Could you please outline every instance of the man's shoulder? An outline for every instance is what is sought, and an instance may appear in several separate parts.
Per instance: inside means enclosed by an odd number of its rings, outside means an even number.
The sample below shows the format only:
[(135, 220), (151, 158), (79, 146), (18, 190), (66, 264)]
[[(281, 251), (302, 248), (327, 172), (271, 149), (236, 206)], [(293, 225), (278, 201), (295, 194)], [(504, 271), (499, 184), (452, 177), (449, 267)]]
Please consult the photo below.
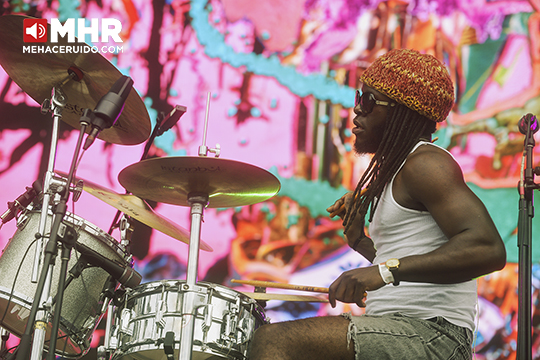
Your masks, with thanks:
[(450, 153), (440, 147), (426, 144), (420, 146), (413, 152), (409, 155), (402, 170), (404, 176), (415, 182), (418, 181), (425, 182), (421, 179), (436, 179), (442, 177), (452, 177), (456, 176), (460, 178), (462, 177), (462, 172), (459, 165)]

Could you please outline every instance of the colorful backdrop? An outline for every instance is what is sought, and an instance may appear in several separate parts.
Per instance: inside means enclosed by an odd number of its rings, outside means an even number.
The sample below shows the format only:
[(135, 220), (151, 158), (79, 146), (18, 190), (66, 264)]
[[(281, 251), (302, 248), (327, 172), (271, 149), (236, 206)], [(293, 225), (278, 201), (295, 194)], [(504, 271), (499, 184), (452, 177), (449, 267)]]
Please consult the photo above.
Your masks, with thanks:
[[(230, 279), (257, 279), (327, 287), (342, 271), (368, 262), (348, 248), (339, 222), (328, 218), (325, 209), (345, 192), (353, 189), (368, 160), (351, 152), (351, 109), (360, 74), (376, 57), (393, 48), (406, 47), (435, 55), (446, 64), (456, 87), (456, 104), (446, 123), (439, 127), (437, 144), (448, 149), (458, 160), (472, 189), (484, 201), (507, 246), (508, 264), (504, 270), (479, 279), (479, 313), (476, 346), (477, 359), (514, 359), (517, 337), (517, 231), (519, 179), (524, 138), (517, 129), (517, 121), (527, 113), (540, 114), (540, 0), (432, 0), (404, 1), (356, 0), (283, 0), (261, 1), (237, 0), (62, 0), (20, 0), (1, 3), (0, 14), (25, 14), (40, 18), (116, 18), (122, 22), (123, 52), (103, 54), (109, 62), (134, 80), (134, 86), (144, 102), (153, 126), (159, 114), (168, 112), (177, 104), (188, 108), (176, 126), (155, 140), (149, 156), (195, 156), (203, 138), (207, 94), (211, 92), (206, 143), (211, 147), (221, 144), (221, 158), (245, 162), (272, 172), (281, 182), (281, 191), (272, 199), (251, 206), (205, 210), (201, 238), (215, 250), (199, 254), (199, 279), (242, 290), (253, 290), (232, 285)], [(40, 115), (39, 106), (0, 69), (0, 207), (12, 201), (45, 172), (50, 145), (52, 117)], [(135, 224), (131, 245), (136, 267), (145, 283), (165, 279), (185, 279), (188, 246), (141, 224)], [(97, 139), (80, 163), (77, 175), (119, 193), (125, 193), (117, 178), (121, 170), (141, 159), (145, 143), (131, 146), (110, 144)], [(340, 303), (336, 310), (325, 304), (270, 301), (265, 310), (273, 322), (315, 315), (337, 314), (343, 311), (363, 312), (355, 306)], [(103, 230), (110, 227), (117, 210), (85, 192), (70, 211)], [(540, 220), (533, 221), (533, 355), (540, 358), (540, 314), (538, 293), (540, 286)], [(79, 131), (65, 124), (61, 128), (56, 169), (68, 171)], [(149, 202), (156, 212), (188, 230), (191, 222), (188, 207)], [(14, 220), (0, 229), (0, 244), (3, 248), (16, 229)], [(93, 337), (92, 348), (103, 342), (104, 331), (101, 325)], [(539, 147), (534, 148), (534, 157), (540, 160)], [(111, 235), (119, 240), (118, 230)]]

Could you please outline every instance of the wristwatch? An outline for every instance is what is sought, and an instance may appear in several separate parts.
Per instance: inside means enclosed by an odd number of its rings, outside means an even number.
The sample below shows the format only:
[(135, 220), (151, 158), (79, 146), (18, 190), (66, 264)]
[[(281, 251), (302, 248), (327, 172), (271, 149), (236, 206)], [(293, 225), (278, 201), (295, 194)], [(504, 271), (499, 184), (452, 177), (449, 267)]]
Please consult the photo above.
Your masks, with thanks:
[(391, 258), (386, 261), (385, 265), (392, 274), (394, 279), (393, 284), (395, 286), (399, 285), (399, 280), (397, 274), (397, 273), (399, 269), (400, 263), (399, 259), (393, 258)]

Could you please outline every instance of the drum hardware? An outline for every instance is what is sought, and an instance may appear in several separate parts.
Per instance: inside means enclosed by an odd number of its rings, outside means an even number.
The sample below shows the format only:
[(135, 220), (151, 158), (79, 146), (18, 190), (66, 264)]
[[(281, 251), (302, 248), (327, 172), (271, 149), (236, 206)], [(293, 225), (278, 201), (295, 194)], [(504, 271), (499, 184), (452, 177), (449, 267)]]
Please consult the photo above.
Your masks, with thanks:
[(173, 360), (174, 358), (174, 332), (170, 331), (166, 333), (163, 343), (164, 353), (166, 354), (167, 360)]
[(26, 191), (18, 197), (12, 202), (8, 202), (8, 209), (0, 216), (1, 222), (0, 226), (6, 223), (17, 216), (20, 212), (30, 205), (42, 190), (41, 182), (39, 180), (35, 180), (31, 187), (26, 187)]
[[(65, 289), (68, 284), (66, 284), (66, 278), (68, 265), (71, 255), (71, 251), (75, 244), (78, 234), (72, 227), (68, 227), (63, 224), (59, 223), (59, 226), (62, 226), (66, 229), (60, 237), (61, 251), (61, 263), (57, 291), (55, 299), (56, 300), (55, 309), (52, 325), (52, 331), (50, 339), (50, 344), (56, 344), (58, 336), (58, 330), (60, 325), (61, 311), (64, 297)], [(46, 331), (48, 321), (44, 323), (44, 331)], [(52, 300), (50, 306), (46, 309), (52, 309)], [(50, 351), (49, 353), (54, 355), (54, 351)], [(51, 265), (54, 260), (51, 259)], [(50, 241), (55, 237), (51, 237)], [(53, 359), (49, 358), (50, 360), (54, 360), (55, 356)], [(54, 226), (51, 230), (54, 231)], [(50, 265), (50, 270), (52, 270)]]
[[(204, 208), (232, 207), (248, 205), (263, 201), (273, 196), (279, 191), (280, 185), (276, 177), (265, 170), (247, 164), (229, 160), (218, 159), (221, 149), (219, 145), (211, 149), (206, 146), (206, 136), (208, 121), (210, 94), (208, 92), (203, 140), (203, 144), (198, 148), (198, 157), (173, 157), (146, 159), (125, 168), (119, 174), (119, 181), (127, 191), (141, 198), (165, 203), (190, 207), (191, 223), (186, 281), (179, 290), (182, 294), (182, 319), (179, 343), (179, 360), (192, 359), (193, 346), (198, 346), (205, 351), (210, 347), (200, 343), (206, 341), (206, 330), (201, 335), (202, 339), (194, 340), (195, 332), (199, 333), (202, 329), (195, 329), (195, 323), (200, 314), (197, 310), (206, 305), (204, 296), (199, 296), (206, 290), (197, 280), (198, 258), (201, 225), (203, 218)], [(233, 340), (239, 338), (231, 333), (238, 330), (238, 323), (234, 319), (238, 310), (229, 309), (221, 314), (228, 319), (222, 325), (225, 333), (220, 333), (216, 342), (211, 344), (212, 351), (222, 351), (231, 352)], [(207, 330), (211, 313), (201, 326)], [(208, 152), (216, 154), (214, 158), (207, 157)], [(212, 312), (207, 308), (207, 314)]]
[[(71, 186), (59, 186), (53, 189), (54, 167), (57, 145), (59, 119), (73, 126), (81, 125), (80, 140), (77, 147), (79, 152), (84, 132), (91, 132), (84, 147), (90, 146), (96, 136), (108, 142), (128, 145), (140, 143), (148, 137), (150, 122), (143, 102), (132, 90), (128, 96), (123, 113), (110, 129), (101, 129), (90, 120), (88, 111), (105, 92), (119, 72), (102, 56), (91, 53), (87, 56), (76, 54), (26, 54), (21, 58), (20, 50), (22, 42), (24, 16), (10, 15), (0, 18), (0, 30), (5, 36), (0, 39), (0, 63), (14, 82), (42, 106), (43, 113), (53, 112), (52, 143), (48, 168), (45, 174), (43, 199), (38, 229), (36, 252), (31, 281), (37, 284), (36, 292), (42, 294), (27, 302), (17, 295), (18, 306), (26, 310), (30, 303), (34, 319), (25, 323), (25, 330), (21, 340), (22, 345), (31, 343), (27, 331), (38, 317), (33, 345), (31, 359), (41, 357), (51, 307), (58, 304), (61, 297), (54, 303), (44, 295), (53, 289), (52, 279), (53, 267), (46, 265), (54, 255), (52, 240), (58, 238), (57, 228), (63, 223), (76, 220), (64, 217)], [(175, 196), (172, 203), (181, 202), (192, 209), (192, 228), (197, 227), (197, 233), (189, 236), (190, 249), (187, 282), (176, 290), (177, 295), (187, 292), (182, 298), (182, 323), (193, 323), (199, 315), (197, 310), (206, 305), (205, 286), (196, 282), (198, 248), (203, 248), (200, 239), (200, 228), (204, 207), (230, 207), (247, 205), (266, 200), (279, 191), (279, 181), (270, 174), (254, 167), (232, 161), (208, 162), (215, 160), (206, 157), (208, 151), (219, 156), (220, 147), (209, 149), (206, 145), (206, 134), (210, 93), (208, 95), (207, 112), (203, 145), (199, 149), (195, 172), (199, 174), (208, 170), (217, 172), (203, 174), (202, 178), (188, 174), (186, 187), (188, 191)], [(81, 326), (77, 314), (70, 327), (88, 329), (91, 315), (87, 314)], [(51, 235), (43, 252), (47, 219), (51, 224)], [(88, 339), (85, 331), (80, 340), (73, 340), (84, 351)], [(20, 345), (17, 359), (28, 360), (27, 349)], [(238, 173), (248, 176), (244, 180), (253, 180), (258, 189), (238, 180)], [(225, 346), (219, 341), (206, 347), (213, 351), (225, 347), (231, 348), (231, 344)], [(71, 184), (75, 172), (76, 154), (66, 184)], [(85, 226), (74, 226), (80, 239), (84, 239)], [(222, 171), (232, 174), (224, 182), (216, 181)], [(259, 316), (264, 313), (258, 310), (256, 302), (246, 306)], [(28, 224), (35, 222), (38, 211), (28, 213)], [(168, 344), (174, 348), (174, 331), (168, 331)], [(250, 322), (231, 319), (228, 326), (232, 329), (234, 324), (245, 324)], [(92, 236), (107, 240), (106, 235), (94, 230)], [(52, 197), (57, 203), (51, 215), (49, 205)], [(210, 337), (215, 325), (206, 331), (205, 339)], [(191, 352), (191, 346), (180, 346), (183, 351)], [(210, 315), (204, 324), (217, 320)], [(17, 244), (11, 244), (10, 255), (14, 252)], [(14, 327), (21, 326), (13, 319), (9, 319)], [(84, 291), (96, 290), (90, 286), (87, 290), (83, 283)], [(67, 338), (65, 346), (72, 340), (70, 334)], [(164, 330), (172, 330), (167, 322)], [(18, 230), (21, 237), (27, 230)], [(34, 305), (43, 306), (35, 312)], [(233, 317), (236, 312), (231, 310), (228, 315)], [(172, 176), (177, 177), (178, 173), (173, 169)], [(102, 271), (99, 267), (88, 271)], [(164, 128), (171, 122), (163, 121)], [(236, 353), (241, 354), (243, 350), (237, 348)], [(169, 187), (175, 194), (178, 189)], [(28, 73), (28, 68), (33, 68), (32, 74)], [(168, 317), (163, 315), (162, 319), (166, 322)], [(190, 341), (193, 343), (193, 327)], [(39, 273), (41, 262), (44, 269)], [(199, 346), (200, 340), (196, 340), (195, 345)], [(53, 349), (57, 341), (51, 342)], [(60, 39), (60, 46), (66, 40)], [(0, 262), (0, 267), (8, 265)], [(44, 278), (43, 274), (48, 271), (48, 275)], [(51, 94), (52, 98), (44, 102)], [(50, 358), (54, 351), (49, 351)]]
[(183, 306), (187, 294), (185, 281), (162, 280), (143, 284), (136, 288), (127, 290), (125, 299), (114, 315), (114, 323), (110, 344), (115, 344), (112, 359), (117, 360), (161, 358), (165, 356), (169, 359), (178, 351), (180, 343), (178, 329), (188, 321), (194, 322), (193, 359), (219, 358), (246, 359), (249, 342), (254, 330), (267, 322), (263, 309), (252, 299), (224, 286), (198, 281), (197, 286), (201, 291), (195, 293), (196, 300), (194, 316), (184, 313)]
[[(11, 304), (11, 294), (5, 310), (10, 306), (19, 306), (24, 309), (31, 304), (32, 306), (18, 350), (17, 359), (27, 360), (34, 321), (36, 329), (33, 333), (34, 338), (31, 353), (31, 359), (41, 358), (52, 301), (48, 296), (51, 289), (52, 260), (56, 255), (56, 243), (59, 225), (72, 219), (65, 219), (67, 199), (72, 186), (54, 186), (53, 173), (58, 141), (59, 121), (62, 120), (75, 127), (80, 126), (79, 141), (66, 184), (71, 184), (79, 151), (84, 133), (88, 130), (89, 134), (85, 146), (86, 150), (97, 137), (110, 142), (128, 145), (141, 143), (149, 136), (150, 123), (145, 105), (135, 91), (131, 91), (132, 80), (122, 76), (113, 86), (107, 95), (106, 90), (112, 84), (111, 80), (122, 74), (101, 55), (90, 52), (83, 56), (79, 54), (23, 54), (20, 50), (23, 44), (24, 20), (30, 17), (15, 15), (7, 15), (0, 18), (0, 30), (6, 37), (0, 40), (0, 63), (11, 79), (38, 103), (42, 104), (41, 110), (43, 114), (53, 113), (53, 121), (51, 143), (48, 165), (44, 178), (41, 214), (35, 242), (35, 254), (32, 266), (31, 283), (37, 283), (34, 300), (27, 296), (22, 298), (17, 295), (18, 305)], [(97, 118), (102, 117), (111, 110), (119, 114), (103, 119), (105, 123), (99, 123), (90, 110), (96, 103), (98, 98), (103, 105), (102, 109), (96, 106)], [(50, 237), (45, 248), (43, 242), (46, 237), (45, 226), (50, 217), (51, 221)], [(7, 325), (20, 329), (20, 322), (15, 318), (10, 318)], [(52, 347), (56, 346), (57, 329), (52, 329), (50, 342)], [(59, 308), (55, 316), (60, 321), (60, 304), (63, 298), (58, 294), (55, 305)], [(49, 203), (53, 197), (56, 202), (53, 214), (49, 214)], [(85, 331), (91, 315), (87, 316), (80, 327)], [(62, 255), (65, 264), (70, 261), (66, 248)], [(17, 244), (11, 244), (10, 254), (17, 253)], [(77, 340), (75, 345), (88, 342), (84, 335), (82, 340)], [(87, 310), (82, 305), (73, 321), (75, 323), (81, 310)], [(67, 45), (66, 39), (60, 39), (57, 45)], [(101, 239), (105, 235), (94, 231), (93, 235)], [(54, 351), (49, 351), (49, 358), (53, 357)], [(61, 291), (66, 287), (62, 285), (57, 288)], [(89, 346), (82, 345), (82, 352)], [(114, 126), (110, 129), (105, 129), (109, 124)], [(118, 116), (125, 104), (123, 114)], [(92, 272), (95, 276), (101, 269)], [(9, 267), (5, 262), (0, 266)], [(71, 339), (67, 339), (65, 347)], [(40, 274), (40, 264), (43, 268)], [(96, 289), (88, 288), (92, 292)]]
[[(188, 263), (186, 277), (186, 283), (183, 289), (186, 293), (186, 299), (183, 305), (183, 313), (187, 318), (187, 324), (181, 328), (179, 359), (192, 359), (194, 332), (196, 306), (201, 304), (196, 304), (197, 297), (195, 297), (194, 291), (200, 291), (203, 289), (196, 285), (198, 270), (198, 262), (200, 238), (200, 232), (204, 209), (208, 205), (209, 193), (193, 191), (188, 193), (187, 200), (191, 210), (191, 234), (188, 258)], [(210, 101), (210, 92), (208, 92), (203, 135), (203, 143), (199, 148), (198, 155), (206, 158), (208, 150), (206, 146), (206, 139)], [(220, 151), (215, 150), (216, 157), (220, 156)], [(191, 239), (195, 240), (192, 243)]]
[[(32, 334), (32, 325), (35, 321), (34, 338), (31, 355), (32, 359), (40, 358), (43, 351), (51, 306), (49, 298), (51, 275), (54, 268), (54, 261), (58, 244), (62, 248), (60, 274), (58, 279), (57, 294), (50, 338), (50, 344), (57, 343), (66, 278), (67, 268), (73, 246), (73, 241), (76, 237), (67, 237), (68, 241), (58, 242), (58, 232), (67, 211), (67, 202), (70, 192), (70, 186), (59, 186), (55, 189), (60, 192), (60, 202), (56, 204), (49, 238), (44, 253), (43, 267), (36, 290), (35, 299), (40, 298), (41, 302), (34, 302), (20, 344), (22, 350), (17, 355), (17, 359), (26, 360), (30, 343)], [(105, 95), (96, 108), (95, 114), (87, 109), (80, 120), (81, 126), (75, 152), (66, 184), (71, 184), (79, 158), (79, 154), (86, 128), (92, 123), (92, 130), (85, 143), (84, 151), (92, 144), (94, 139), (105, 126), (112, 125), (122, 111), (123, 103), (127, 97), (126, 93), (131, 90), (132, 80), (123, 76), (114, 86), (122, 86), (122, 95), (118, 95), (112, 91)], [(45, 110), (54, 112), (54, 123), (53, 138), (49, 164), (45, 182), (46, 188), (50, 189), (48, 185), (52, 182), (58, 137), (59, 120), (63, 109), (67, 101), (67, 97), (60, 88), (53, 87), (50, 107), (46, 106)], [(48, 196), (49, 190), (44, 195), (43, 210), (48, 208)], [(63, 86), (78, 73), (72, 72), (62, 82)], [(36, 249), (36, 260), (34, 264), (39, 263), (40, 249), (39, 243)], [(51, 360), (55, 359), (54, 351), (49, 351), (48, 358)], [(44, 210), (41, 217), (43, 225), (47, 216)], [(104, 118), (102, 122), (94, 122), (99, 118)], [(40, 304), (44, 304), (42, 309), (39, 309)], [(80, 81), (81, 77), (74, 80)], [(99, 105), (103, 103), (107, 105)]]
[(221, 153), (221, 148), (219, 144), (218, 145), (217, 143), (215, 148), (208, 148), (206, 145), (206, 141), (208, 125), (208, 121), (210, 102), (210, 98), (211, 94), (209, 91), (207, 94), (205, 117), (202, 144), (200, 147), (199, 145), (198, 154), (200, 156), (206, 157), (208, 154), (208, 152), (214, 153), (216, 158), (220, 158), (219, 157)]
[[(65, 335), (57, 343), (57, 349), (66, 358), (82, 356), (89, 346), (89, 339), (103, 313), (102, 308), (108, 304), (108, 299), (114, 298), (111, 294), (120, 296), (121, 288), (115, 292), (109, 290), (114, 285), (108, 285), (110, 275), (100, 267), (83, 267), (81, 263), (88, 264), (81, 253), (77, 252), (78, 257), (73, 257), (70, 262), (70, 268), (74, 278), (66, 288), (65, 298), (71, 300), (62, 307), (61, 332)], [(6, 247), (0, 263), (0, 272), (3, 276), (0, 280), (0, 314), (5, 312), (8, 316), (1, 321), (13, 333), (18, 336), (22, 334), (31, 305), (35, 287), (29, 280), (31, 271), (31, 257), (23, 261), (18, 260), (24, 251), (33, 250), (31, 246), (36, 246), (33, 237), (39, 219), (39, 213), (35, 210), (22, 215), (20, 219), (25, 218), (26, 226), (19, 229)], [(99, 249), (99, 253), (117, 262), (123, 261), (128, 257), (117, 242), (100, 229), (73, 214), (66, 216), (64, 223), (68, 223), (79, 232), (78, 242)], [(20, 276), (13, 268), (13, 264), (20, 264), (21, 269)], [(57, 266), (53, 279), (53, 284), (59, 275)], [(54, 299), (48, 303), (51, 307), (56, 303)], [(49, 211), (49, 224), (53, 213)], [(124, 261), (124, 266), (128, 267), (129, 263)], [(51, 293), (57, 292), (53, 286)], [(50, 333), (51, 324), (47, 332)], [(77, 251), (77, 245), (73, 249)], [(15, 281), (15, 277), (20, 280)], [(67, 346), (66, 350), (62, 349)]]
[(2, 330), (0, 331), (1, 335), (0, 354), (0, 358), (3, 359), (5, 358), (8, 353), (9, 349), (7, 347), (7, 341), (9, 340), (10, 334), (6, 329), (2, 328), (0, 328)]
[(98, 360), (110, 360), (110, 356), (115, 349), (117, 348), (118, 344), (113, 337), (112, 331), (115, 325), (114, 322), (114, 314), (115, 306), (118, 307), (122, 306), (122, 299), (126, 302), (125, 297), (126, 289), (116, 287), (117, 282), (111, 278), (110, 286), (104, 293), (104, 297), (111, 299), (111, 302), (107, 303), (107, 314), (105, 328), (105, 333), (104, 344), (98, 347), (97, 351), (98, 355)]
[[(43, 268), (40, 275), (34, 298), (41, 300), (33, 303), (24, 333), (21, 337), (19, 348), (22, 350), (17, 353), (17, 360), (27, 360), (28, 352), (32, 343), (31, 359), (36, 359), (41, 356), (44, 347), (46, 328), (43, 324), (48, 325), (50, 309), (47, 305), (51, 279), (50, 274), (53, 270), (56, 253), (57, 237), (60, 224), (67, 210), (66, 203), (70, 192), (64, 191), (61, 202), (55, 206), (55, 216), (52, 222), (49, 240), (46, 245), (44, 253)], [(43, 104), (51, 104), (46, 107), (46, 112), (52, 111), (53, 115), (53, 125), (51, 145), (47, 170), (45, 174), (43, 204), (42, 209), (48, 209), (50, 198), (50, 185), (53, 175), (55, 161), (58, 142), (59, 122), (62, 115), (62, 111), (67, 101), (67, 97), (59, 87), (53, 86), (51, 100), (44, 100)], [(37, 276), (42, 253), (41, 252), (43, 245), (42, 241), (47, 215), (45, 210), (41, 213), (39, 230), (36, 235), (37, 241), (32, 278), (34, 283)], [(65, 85), (70, 79), (80, 80), (73, 71), (60, 82)], [(69, 257), (63, 250), (62, 255), (62, 270), (66, 265)], [(57, 331), (52, 331), (51, 336), (51, 343), (56, 345)], [(57, 300), (57, 309), (62, 305), (62, 299), (60, 296)], [(63, 291), (63, 283), (58, 287), (58, 291)], [(86, 126), (83, 122), (81, 126), (83, 133)], [(35, 327), (33, 334), (34, 341), (31, 341), (33, 327)], [(78, 142), (82, 142), (82, 134), (80, 134)], [(59, 281), (65, 279), (61, 274)]]
[[(150, 148), (156, 137), (160, 136), (165, 132), (173, 127), (187, 110), (186, 106), (176, 105), (171, 112), (165, 115), (162, 111), (157, 118), (155, 127), (145, 145), (143, 153), (141, 157), (141, 161), (147, 158)], [(118, 220), (122, 212), (126, 214), (125, 210), (115, 205), (119, 204), (125, 200), (126, 202), (135, 203), (139, 208), (143, 208), (145, 213), (154, 215), (154, 211), (144, 200), (134, 197), (127, 191), (124, 196), (116, 195), (113, 200), (106, 194), (95, 195), (99, 198), (113, 206), (118, 210), (107, 233), (111, 234), (115, 227), (121, 227), (121, 223)], [(163, 227), (158, 225), (155, 220), (155, 216), (143, 216), (142, 219), (135, 212), (131, 214), (127, 213), (127, 215), (134, 217), (141, 222), (150, 227), (161, 231), (174, 238), (188, 243), (189, 239), (189, 234), (184, 229), (177, 229), (178, 231), (172, 231), (171, 227), (176, 227), (175, 223), (171, 223), (166, 232), (159, 229)], [(210, 247), (205, 246), (206, 251), (211, 251)]]
[[(181, 117), (187, 110), (186, 106), (176, 105), (171, 112), (169, 112), (166, 116), (162, 111), (158, 116), (156, 120), (156, 124), (149, 138), (146, 143), (141, 159), (142, 160), (146, 159), (148, 155), (150, 148), (154, 141), (156, 137), (161, 136), (165, 132), (170, 129), (178, 122)], [(121, 213), (122, 209), (118, 209), (113, 220), (109, 229), (108, 233), (111, 234), (115, 227), (119, 227), (119, 223), (117, 223)], [(145, 204), (147, 208), (151, 209), (153, 211), (149, 205)], [(129, 195), (129, 191), (126, 191), (125, 195)], [(148, 226), (154, 228), (153, 226), (145, 223)], [(140, 202), (144, 202), (141, 198)]]
[(127, 217), (125, 213), (123, 213), (121, 218), (119, 222), (119, 227), (121, 238), (121, 242), (120, 240), (121, 245), (125, 247), (128, 251), (128, 253), (131, 253), (129, 248), (131, 241), (131, 237), (134, 229), (129, 218)]
[[(140, 197), (130, 194), (119, 194), (114, 191), (85, 179), (77, 179), (83, 182), (83, 190), (117, 209), (129, 217), (133, 218), (173, 238), (188, 244), (190, 240), (190, 236), (189, 232), (172, 221), (156, 212)], [(205, 251), (212, 251), (212, 247), (201, 240), (201, 249)], [(64, 175), (65, 173), (57, 171), (58, 174)], [(123, 229), (119, 225), (121, 232)]]
[[(49, 187), (51, 193), (62, 194), (67, 187), (67, 178), (57, 176), (53, 174), (50, 182)], [(77, 202), (81, 195), (83, 188), (83, 182), (80, 180), (75, 183), (76, 184), (71, 184), (69, 188), (69, 192), (72, 193), (72, 201)]]
[(147, 158), (150, 148), (155, 138), (160, 136), (173, 127), (179, 120), (187, 111), (187, 107), (181, 105), (177, 105), (167, 114), (160, 112), (156, 120), (156, 124), (145, 146), (141, 160), (143, 160)]

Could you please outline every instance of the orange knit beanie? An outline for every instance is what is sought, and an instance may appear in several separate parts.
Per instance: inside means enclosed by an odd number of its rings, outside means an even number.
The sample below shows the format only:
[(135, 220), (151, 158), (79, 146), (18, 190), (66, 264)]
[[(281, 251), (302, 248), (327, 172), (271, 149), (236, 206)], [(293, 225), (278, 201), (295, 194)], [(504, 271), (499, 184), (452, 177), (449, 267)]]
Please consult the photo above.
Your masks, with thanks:
[(375, 60), (365, 71), (361, 77), (363, 83), (434, 121), (441, 122), (445, 120), (454, 104), (454, 87), (448, 72), (443, 64), (433, 56), (419, 53), (418, 51), (409, 49), (393, 49)]

